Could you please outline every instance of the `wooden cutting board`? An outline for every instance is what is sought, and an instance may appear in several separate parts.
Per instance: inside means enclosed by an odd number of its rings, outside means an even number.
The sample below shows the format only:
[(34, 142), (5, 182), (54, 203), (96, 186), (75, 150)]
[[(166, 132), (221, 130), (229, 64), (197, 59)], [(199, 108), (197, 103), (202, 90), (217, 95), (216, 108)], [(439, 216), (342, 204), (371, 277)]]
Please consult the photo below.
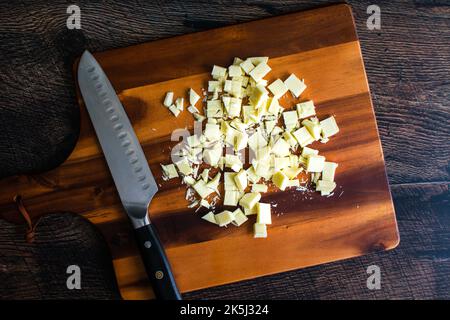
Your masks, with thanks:
[[(366, 76), (350, 7), (346, 5), (335, 5), (314, 10), (296, 13), (95, 54), (115, 88), (128, 114), (158, 182), (161, 186), (149, 209), (152, 221), (157, 226), (180, 289), (184, 292), (357, 256), (374, 251), (394, 248), (399, 240), (394, 210), (385, 171), (383, 156)], [(175, 96), (186, 96), (187, 88), (192, 87), (199, 93), (206, 84), (212, 64), (228, 66), (235, 57), (269, 56), (272, 69), (268, 81), (294, 73), (305, 80), (308, 87), (302, 98), (314, 100), (319, 118), (334, 114), (342, 131), (327, 144), (313, 143), (327, 159), (340, 163), (335, 180), (338, 186), (333, 196), (323, 198), (317, 193), (291, 191), (265, 194), (262, 199), (275, 205), (273, 223), (268, 229), (269, 237), (265, 239), (252, 239), (253, 216), (243, 227), (219, 228), (200, 219), (200, 214), (188, 208), (184, 196), (185, 190), (178, 179), (162, 182), (159, 163), (168, 163), (171, 145), (170, 135), (177, 128), (192, 128), (193, 116), (186, 111), (176, 119), (161, 105), (165, 92), (173, 89)], [(109, 244), (120, 290), (125, 299), (152, 298), (152, 293), (137, 251), (129, 224), (123, 210), (82, 101), (80, 98), (81, 130), (78, 143), (69, 158), (59, 167), (49, 172), (33, 176), (16, 176), (0, 181), (0, 213), (7, 218), (17, 214), (11, 200), (14, 194), (22, 194), (26, 208), (35, 215), (64, 210), (81, 214), (97, 226)], [(282, 106), (292, 106), (294, 101), (288, 97), (281, 101)]]

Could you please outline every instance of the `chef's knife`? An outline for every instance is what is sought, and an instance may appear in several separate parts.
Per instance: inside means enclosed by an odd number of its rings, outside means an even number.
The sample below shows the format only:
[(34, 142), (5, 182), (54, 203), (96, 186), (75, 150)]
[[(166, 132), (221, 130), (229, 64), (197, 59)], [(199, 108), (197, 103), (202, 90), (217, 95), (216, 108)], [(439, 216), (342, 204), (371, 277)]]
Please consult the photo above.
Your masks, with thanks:
[(169, 263), (154, 227), (151, 223), (147, 213), (149, 203), (159, 188), (151, 172), (144, 154), (125, 111), (110, 82), (99, 64), (89, 52), (85, 51), (80, 60), (78, 68), (78, 79), (79, 87), (114, 181), (124, 208), (129, 217), (134, 228), (143, 262), (157, 299), (165, 299), (180, 300), (181, 296), (177, 288)]

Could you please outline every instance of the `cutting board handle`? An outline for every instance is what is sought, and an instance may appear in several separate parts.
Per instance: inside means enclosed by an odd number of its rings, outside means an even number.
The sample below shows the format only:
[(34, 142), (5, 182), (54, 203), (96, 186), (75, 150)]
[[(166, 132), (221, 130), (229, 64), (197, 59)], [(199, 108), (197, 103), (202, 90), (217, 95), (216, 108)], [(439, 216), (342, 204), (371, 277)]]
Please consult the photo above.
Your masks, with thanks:
[(167, 258), (154, 226), (151, 223), (134, 230), (136, 235), (143, 262), (157, 299), (168, 300), (181, 300), (181, 296), (176, 284)]

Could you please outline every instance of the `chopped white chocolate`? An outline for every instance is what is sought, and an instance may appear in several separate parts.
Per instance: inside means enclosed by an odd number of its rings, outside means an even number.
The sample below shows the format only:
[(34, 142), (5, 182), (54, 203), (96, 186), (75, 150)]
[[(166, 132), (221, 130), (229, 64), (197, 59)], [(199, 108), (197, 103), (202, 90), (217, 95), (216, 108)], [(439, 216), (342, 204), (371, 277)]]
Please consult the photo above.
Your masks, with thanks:
[(251, 191), (253, 192), (264, 193), (268, 191), (268, 189), (267, 185), (263, 184), (258, 184), (256, 183), (252, 185), (252, 187)]
[(287, 167), (289, 168), (285, 168), (281, 171), (291, 180), (297, 177), (298, 175), (303, 169), (298, 167)]
[(242, 169), (234, 176), (234, 179), (235, 183), (239, 190), (243, 192), (246, 188), (248, 183), (247, 178), (246, 170)]
[(318, 155), (319, 151), (308, 147), (304, 147), (302, 151), (301, 156), (306, 158), (307, 156), (312, 155)]
[(233, 213), (227, 210), (222, 211), (222, 212), (215, 215), (215, 220), (216, 220), (218, 225), (221, 227), (225, 226), (232, 222), (234, 220), (234, 216)]
[(302, 148), (314, 142), (314, 138), (311, 135), (306, 127), (302, 127), (294, 132), (293, 131), (293, 136), (295, 137), (299, 144)]
[(164, 176), (168, 179), (170, 179), (174, 178), (179, 177), (179, 176), (174, 164), (164, 165), (161, 164), (161, 165), (163, 172)]
[(222, 105), (220, 100), (209, 100), (211, 101), (207, 101), (206, 112), (207, 117), (210, 118), (220, 118), (223, 116), (223, 112)]
[[(269, 83), (264, 77), (271, 71), (267, 57), (251, 57), (244, 60), (236, 57), (231, 65), (226, 68), (214, 65), (211, 73), (212, 78), (200, 95), (191, 88), (187, 89), (188, 98), (179, 97), (174, 100), (174, 92), (166, 92), (163, 104), (177, 117), (184, 108), (184, 99), (188, 100), (187, 109), (195, 119), (194, 134), (184, 138), (181, 148), (176, 152), (173, 164), (161, 165), (164, 180), (180, 177), (186, 188), (185, 198), (189, 203), (188, 207), (196, 211), (202, 208), (215, 208), (221, 205), (235, 208), (216, 214), (212, 211), (202, 216), (205, 221), (222, 226), (230, 224), (240, 226), (248, 220), (248, 215), (258, 214), (253, 228), (255, 237), (267, 237), (267, 225), (272, 223), (271, 208), (270, 203), (260, 203), (261, 193), (268, 192), (270, 181), (281, 190), (292, 187), (301, 192), (313, 186), (324, 196), (330, 195), (336, 187), (334, 180), (337, 163), (325, 161), (318, 150), (306, 147), (315, 141), (325, 143), (340, 130), (333, 116), (321, 121), (317, 118), (314, 104), (312, 100), (302, 102), (296, 101), (296, 109), (292, 110), (292, 105), (281, 106), (278, 99), (284, 96), (288, 90), (298, 99), (306, 88), (304, 81), (292, 74), (284, 81), (277, 79)], [(245, 165), (250, 165), (247, 169), (243, 169)], [(225, 176), (221, 182), (222, 172)]]
[(227, 168), (231, 168), (233, 171), (237, 172), (241, 170), (243, 166), (243, 164), (238, 156), (230, 154), (226, 154), (225, 157), (225, 165)]
[(294, 136), (293, 136), (291, 132), (287, 131), (284, 131), (282, 135), (284, 139), (288, 142), (291, 147), (292, 148), (296, 147), (298, 143)]
[(277, 79), (268, 86), (268, 88), (275, 98), (277, 99), (284, 95), (288, 90), (287, 86), (285, 84), (282, 80), (278, 79)]
[(207, 196), (213, 192), (213, 190), (207, 187), (206, 183), (202, 180), (198, 180), (193, 186), (194, 189), (199, 195), (202, 199), (207, 197)]
[(235, 77), (240, 76), (244, 73), (239, 65), (232, 65), (228, 67), (228, 73), (229, 77)]
[(237, 206), (240, 199), (242, 195), (242, 193), (238, 191), (226, 190), (225, 189), (223, 205), (228, 206)]
[(245, 133), (247, 128), (247, 125), (240, 120), (242, 119), (236, 118), (230, 122), (230, 126), (231, 126), (237, 130), (242, 131), (240, 132)]
[(312, 100), (308, 100), (310, 101), (303, 102), (296, 105), (297, 109), (298, 117), (301, 119), (306, 118), (312, 116), (316, 114), (315, 109), (315, 107)]
[(200, 101), (200, 95), (198, 95), (191, 87), (189, 90), (189, 102), (191, 106), (195, 106), (195, 105), (198, 101), (199, 99)]
[(184, 109), (184, 98), (183, 98), (180, 97), (175, 100), (175, 105), (178, 110), (183, 111)]
[(224, 92), (229, 93), (231, 92), (232, 88), (232, 80), (225, 80), (223, 87)]
[(284, 191), (288, 185), (289, 178), (281, 171), (277, 171), (272, 177), (272, 181), (280, 190)]
[(306, 157), (307, 160), (306, 165), (306, 171), (309, 172), (322, 172), (324, 167), (325, 161), (325, 157), (319, 155), (315, 155), (311, 154)]
[(260, 82), (265, 75), (271, 71), (271, 69), (266, 63), (262, 62), (249, 72), (250, 77), (257, 82)]
[(247, 86), (249, 82), (250, 77), (246, 76), (241, 76), (242, 80), (242, 83), (241, 84), (243, 88), (247, 87)]
[(297, 99), (306, 88), (306, 86), (304, 82), (299, 79), (293, 74), (291, 74), (284, 82), (284, 83), (286, 86)]
[(264, 122), (265, 129), (267, 134), (269, 135), (272, 131), (275, 126), (276, 126), (277, 122), (276, 120), (268, 120)]
[(240, 66), (244, 71), (247, 74), (249, 74), (255, 67), (253, 63), (252, 63), (250, 59), (247, 59), (241, 63)]
[(282, 113), (283, 117), (284, 123), (286, 130), (290, 131), (298, 126), (298, 115), (296, 111), (286, 111)]
[(236, 185), (234, 179), (234, 175), (235, 177), (236, 173), (229, 172), (225, 172), (224, 175), (224, 188), (225, 190), (234, 191), (239, 191), (238, 187)]
[(318, 180), (316, 184), (316, 191), (320, 191), (321, 193), (321, 195), (329, 195), (335, 189), (336, 185), (336, 183), (331, 181)]
[(203, 216), (201, 218), (209, 222), (214, 224), (218, 224), (215, 218), (215, 216), (213, 212), (211, 211), (209, 212)]
[(192, 174), (193, 170), (191, 166), (186, 158), (182, 158), (181, 160), (175, 163), (180, 173), (181, 173), (184, 175), (188, 175)]
[(231, 97), (229, 101), (229, 106), (227, 110), (228, 116), (231, 118), (237, 117), (240, 115), (242, 102), (241, 98)]
[(290, 154), (292, 155), (289, 155), (290, 161), (290, 167), (298, 167), (299, 163), (299, 156), (294, 154)]
[(320, 126), (322, 130), (322, 134), (323, 138), (328, 138), (334, 135), (339, 132), (339, 129), (336, 122), (334, 117), (332, 116), (330, 116), (330, 117), (324, 120), (320, 121)]
[(227, 69), (216, 65), (214, 65), (211, 73), (212, 77), (217, 80), (217, 79), (224, 78), (226, 75)]
[(255, 66), (261, 63), (267, 63), (269, 59), (269, 57), (250, 57), (248, 58)]
[(172, 105), (168, 107), (171, 112), (172, 112), (175, 117), (179, 117), (177, 116), (179, 115), (181, 111), (174, 105)]
[(265, 224), (254, 223), (254, 238), (267, 238), (267, 228)]
[(202, 115), (198, 113), (193, 113), (193, 115), (196, 121), (197, 121), (201, 122), (205, 120), (205, 117)]
[(275, 171), (279, 171), (285, 168), (289, 167), (290, 163), (290, 161), (289, 157), (274, 157), (274, 164), (273, 162), (274, 169)]
[(233, 65), (238, 65), (238, 66), (245, 60), (240, 59), (242, 58), (236, 57), (235, 57), (233, 61)]
[(253, 193), (247, 193), (243, 195), (239, 202), (239, 206), (240, 204), (243, 208), (252, 209), (261, 198), (261, 194), (252, 192)]
[(254, 207), (250, 209), (246, 208), (242, 208), (244, 209), (244, 214), (247, 216), (252, 215), (256, 215), (257, 213), (256, 206), (254, 206)]
[(219, 144), (219, 146), (209, 149), (204, 149), (203, 154), (203, 160), (208, 164), (214, 167), (216, 167), (218, 164), (223, 152), (222, 148)]
[(336, 169), (338, 166), (338, 164), (333, 162), (326, 162), (325, 161), (324, 166), (322, 173), (322, 180), (327, 181), (333, 182), (334, 180), (335, 173)]
[(226, 143), (230, 146), (235, 146), (236, 138), (237, 136), (240, 132), (237, 130), (233, 128), (228, 126), (226, 129), (225, 140)]
[(194, 114), (196, 113), (200, 113), (200, 112), (195, 106), (191, 105), (190, 106), (189, 105), (187, 109), (190, 113)]
[(248, 143), (249, 147), (249, 148), (253, 150), (255, 152), (259, 149), (264, 147), (267, 145), (267, 141), (262, 134), (261, 131), (258, 131), (249, 137)]
[(216, 141), (220, 139), (222, 135), (220, 128), (220, 126), (216, 124), (207, 123), (205, 126), (204, 132), (203, 133), (207, 140), (210, 141)]
[[(253, 166), (251, 166), (246, 170), (247, 174), (247, 176), (248, 180), (255, 184), (259, 182), (261, 179), (262, 178), (258, 175), (256, 173)], [(259, 192), (257, 191), (253, 191), (252, 189), (252, 192)]]
[(204, 207), (208, 209), (211, 207), (210, 203), (206, 200), (205, 199), (201, 199), (199, 206), (200, 207)]
[(309, 132), (314, 139), (315, 140), (319, 140), (321, 137), (321, 133), (322, 129), (319, 123), (317, 122), (312, 121), (308, 119), (302, 121), (302, 126), (303, 124), (305, 128), (306, 127)]
[(270, 169), (270, 163), (266, 162), (258, 162), (256, 168), (255, 167), (255, 172), (258, 176), (262, 177), (267, 180), (271, 178), (272, 173)]
[(173, 103), (173, 101), (174, 93), (169, 91), (169, 92), (166, 93), (163, 104), (165, 105), (163, 106), (170, 107)]
[(209, 188), (213, 190), (217, 193), (218, 193), (218, 188), (220, 181), (221, 174), (219, 171), (214, 178), (209, 181), (206, 185)]
[(219, 81), (208, 81), (208, 92), (216, 92), (214, 91), (221, 92), (222, 90), (222, 83)]
[(272, 153), (280, 157), (288, 156), (290, 153), (290, 145), (287, 141), (282, 138), (279, 138), (272, 148)]
[(265, 161), (270, 155), (271, 151), (271, 147), (269, 146), (266, 146), (259, 148), (256, 153), (256, 157), (257, 161)]
[(265, 88), (264, 86), (258, 85), (257, 85), (252, 92), (252, 94), (250, 97), (250, 102), (254, 107), (258, 109), (266, 100), (268, 96), (268, 92)]
[(187, 144), (192, 148), (199, 146), (201, 143), (199, 136), (194, 134), (195, 135), (188, 136), (186, 139)]
[[(189, 176), (185, 176), (183, 179), (183, 182), (188, 185), (192, 185), (196, 183), (196, 181), (193, 177)], [(190, 190), (189, 188), (188, 190)]]
[(279, 103), (278, 99), (274, 98), (269, 98), (267, 101), (268, 105), (267, 106), (267, 112), (270, 114), (277, 116), (280, 112), (282, 108), (279, 104)]
[(248, 220), (247, 216), (244, 214), (240, 208), (238, 208), (233, 212), (234, 218), (234, 219), (232, 222), (232, 224), (239, 227), (240, 226)]
[(271, 207), (269, 203), (260, 203), (260, 202), (256, 204), (257, 214), (257, 223), (260, 224), (270, 224), (272, 223), (271, 216)]

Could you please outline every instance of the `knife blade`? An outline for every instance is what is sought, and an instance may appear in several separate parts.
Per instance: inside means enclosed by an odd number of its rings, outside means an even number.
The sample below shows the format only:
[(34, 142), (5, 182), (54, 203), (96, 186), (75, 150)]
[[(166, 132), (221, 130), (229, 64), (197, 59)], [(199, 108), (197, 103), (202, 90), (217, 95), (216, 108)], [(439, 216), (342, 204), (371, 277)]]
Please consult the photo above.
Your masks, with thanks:
[(85, 51), (80, 59), (78, 67), (78, 83), (84, 101), (119, 195), (123, 206), (133, 225), (144, 265), (154, 290), (156, 298), (180, 300), (181, 296), (178, 290), (165, 252), (157, 234), (156, 228), (151, 224), (148, 214), (148, 205), (158, 190), (157, 184), (149, 167), (143, 151), (125, 111), (115, 91), (103, 70), (91, 53)]

